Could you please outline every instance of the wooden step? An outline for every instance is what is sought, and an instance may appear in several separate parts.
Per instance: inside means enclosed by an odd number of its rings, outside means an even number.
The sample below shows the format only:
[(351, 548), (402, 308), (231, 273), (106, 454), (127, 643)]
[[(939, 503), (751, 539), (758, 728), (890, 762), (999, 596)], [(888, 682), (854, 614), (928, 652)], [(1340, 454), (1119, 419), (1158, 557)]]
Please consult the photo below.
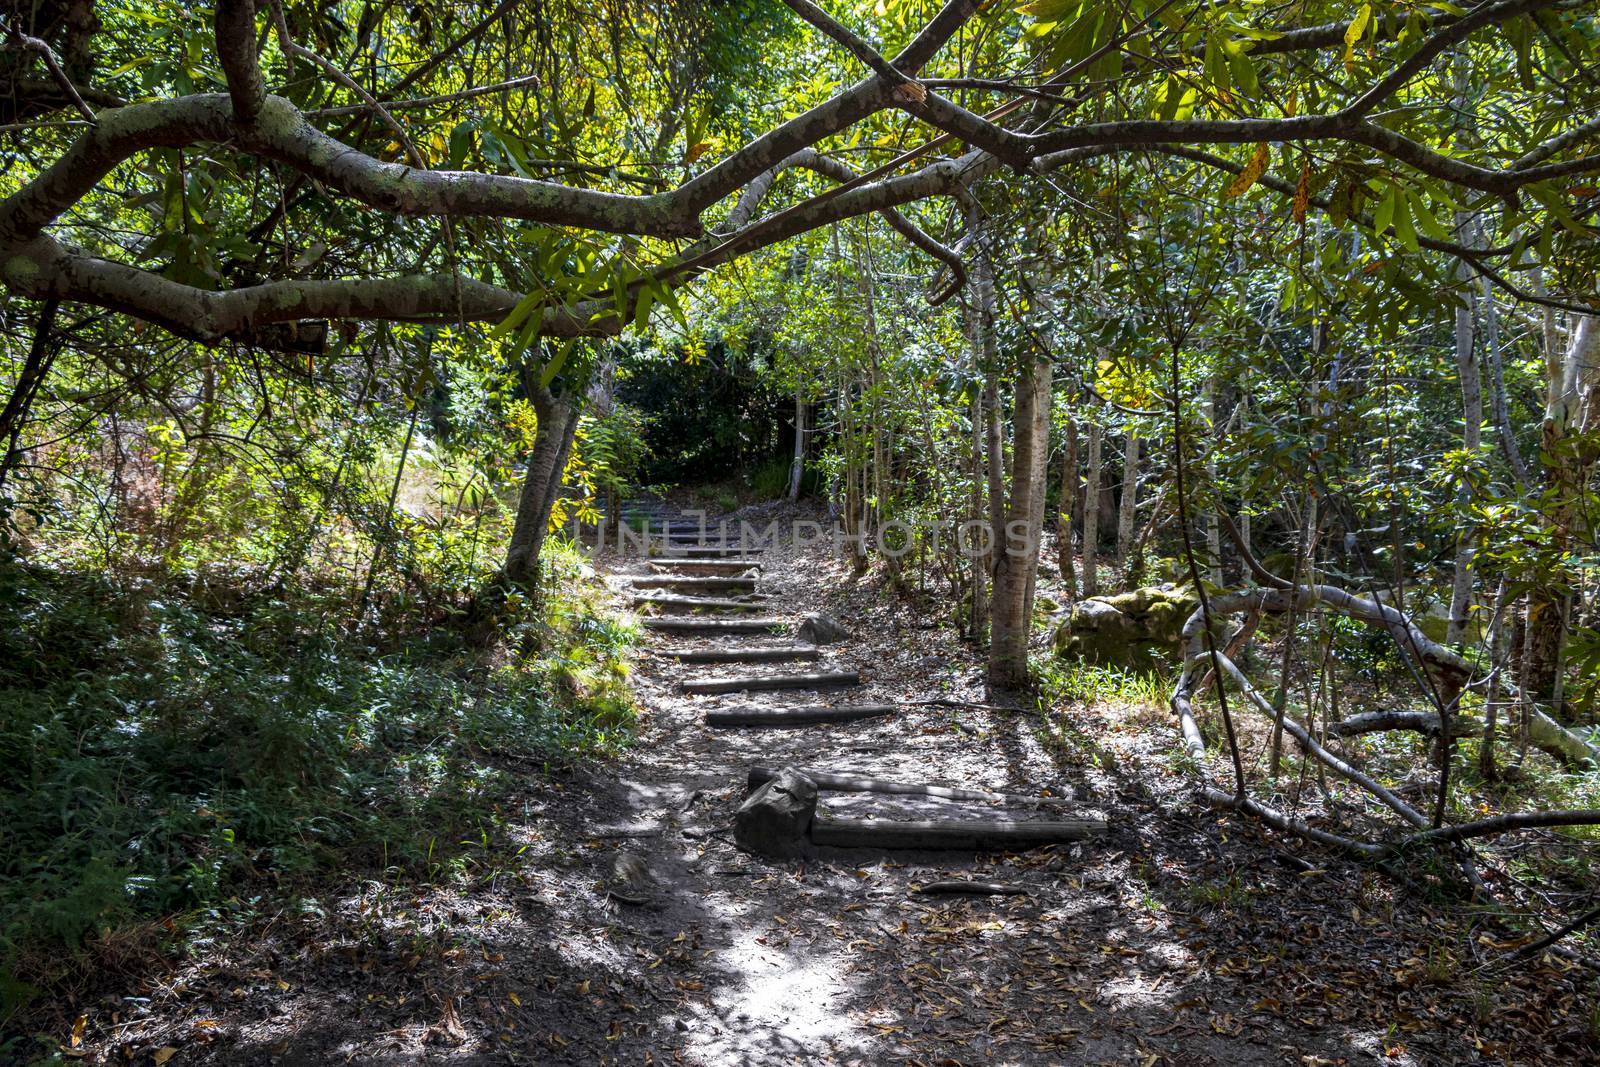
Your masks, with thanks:
[[(840, 774), (803, 768), (799, 771), (824, 791), (877, 793), (887, 795), (926, 796), (953, 801), (993, 803), (1014, 799), (1027, 804), (1044, 798), (1018, 797), (1013, 799), (1002, 793), (930, 783), (902, 782), (866, 776)], [(747, 777), (747, 787), (753, 789), (779, 774), (778, 768), (757, 765), (751, 767)]]
[(748, 707), (708, 710), (704, 717), (707, 725), (717, 727), (794, 727), (825, 723), (847, 722), (894, 714), (899, 706), (891, 704), (864, 704), (849, 706), (819, 705), (781, 707)]
[(662, 557), (668, 558), (677, 557), (690, 560), (711, 558), (742, 557), (763, 551), (760, 547), (743, 548), (737, 545), (720, 545), (670, 544), (662, 546), (658, 543), (656, 547), (660, 548)]
[(748, 618), (703, 618), (688, 616), (664, 616), (647, 618), (642, 622), (645, 628), (660, 631), (720, 634), (764, 633), (787, 626), (785, 620), (770, 617)]
[(817, 845), (852, 848), (964, 850), (1008, 850), (1044, 844), (1081, 841), (1101, 836), (1107, 832), (1106, 820), (1091, 818), (1066, 819), (1049, 821), (995, 820), (926, 820), (846, 819), (817, 816), (809, 830), (812, 842)]
[(761, 571), (765, 568), (759, 560), (738, 558), (732, 559), (658, 559), (650, 560), (649, 566), (654, 572), (671, 574), (677, 572), (736, 575), (746, 570)]
[(699, 694), (715, 694), (748, 691), (764, 691), (794, 689), (811, 689), (838, 686), (858, 686), (861, 679), (856, 671), (722, 678), (686, 681), (682, 683), (684, 691)]
[(754, 576), (659, 576), (636, 578), (631, 579), (634, 588), (649, 589), (666, 589), (684, 591), (754, 592), (757, 582)]
[(769, 605), (763, 602), (727, 599), (678, 596), (667, 594), (653, 595), (644, 594), (632, 596), (631, 603), (634, 608), (654, 606), (666, 611), (686, 612), (697, 610), (722, 611), (750, 611), (767, 609)]
[(744, 649), (697, 649), (663, 653), (683, 663), (748, 663), (775, 662), (818, 658), (819, 652), (815, 646), (790, 646), (785, 647), (750, 648)]

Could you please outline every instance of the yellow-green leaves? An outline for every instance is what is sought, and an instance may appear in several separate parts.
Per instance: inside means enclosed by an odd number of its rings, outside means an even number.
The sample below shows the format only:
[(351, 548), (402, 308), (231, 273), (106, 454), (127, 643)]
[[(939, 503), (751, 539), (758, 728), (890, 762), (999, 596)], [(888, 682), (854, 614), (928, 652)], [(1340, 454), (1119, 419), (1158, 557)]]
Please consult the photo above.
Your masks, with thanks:
[(1372, 22), (1373, 12), (1371, 4), (1363, 4), (1345, 31), (1343, 39), (1344, 43), (1343, 62), (1347, 73), (1355, 74), (1353, 58), (1355, 46), (1360, 40)]
[(1270, 148), (1266, 141), (1258, 144), (1251, 159), (1244, 168), (1224, 190), (1224, 196), (1231, 199), (1241, 196), (1251, 188), (1265, 172), (1270, 161)]

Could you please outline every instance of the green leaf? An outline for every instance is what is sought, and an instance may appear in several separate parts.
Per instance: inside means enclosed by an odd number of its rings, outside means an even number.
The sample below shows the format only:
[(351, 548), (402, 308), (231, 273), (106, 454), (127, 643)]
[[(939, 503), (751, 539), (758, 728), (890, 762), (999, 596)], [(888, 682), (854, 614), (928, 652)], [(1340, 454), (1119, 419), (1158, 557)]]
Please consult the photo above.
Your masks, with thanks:
[(1398, 193), (1392, 185), (1374, 212), (1373, 219), (1373, 231), (1375, 235), (1383, 235), (1391, 226), (1397, 209)]
[(545, 366), (540, 374), (540, 385), (547, 388), (565, 365), (576, 343), (576, 338), (568, 338), (562, 343), (557, 352)]

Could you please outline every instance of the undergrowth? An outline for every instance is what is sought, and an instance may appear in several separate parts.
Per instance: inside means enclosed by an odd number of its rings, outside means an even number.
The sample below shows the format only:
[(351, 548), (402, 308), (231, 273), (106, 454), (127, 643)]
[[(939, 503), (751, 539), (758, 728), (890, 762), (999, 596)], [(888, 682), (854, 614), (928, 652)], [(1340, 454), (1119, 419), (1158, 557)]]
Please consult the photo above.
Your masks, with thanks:
[(499, 828), (497, 804), (526, 770), (608, 753), (628, 743), (634, 718), (623, 656), (635, 635), (603, 612), (575, 554), (558, 544), (546, 556), (550, 587), (542, 619), (525, 604), (510, 605), (508, 651), (476, 652), (449, 629), (385, 630), (380, 647), (309, 591), (236, 598), (230, 611), (202, 610), (176, 582), (137, 580), (9, 562), (0, 566), (0, 760), (7, 770), (0, 790), (0, 1023), (41, 993), (74, 982), (136, 950), (146, 955), (176, 948), (207, 909), (284, 902), (374, 869), (396, 877), (434, 878), (451, 869), (452, 854), (494, 838)]

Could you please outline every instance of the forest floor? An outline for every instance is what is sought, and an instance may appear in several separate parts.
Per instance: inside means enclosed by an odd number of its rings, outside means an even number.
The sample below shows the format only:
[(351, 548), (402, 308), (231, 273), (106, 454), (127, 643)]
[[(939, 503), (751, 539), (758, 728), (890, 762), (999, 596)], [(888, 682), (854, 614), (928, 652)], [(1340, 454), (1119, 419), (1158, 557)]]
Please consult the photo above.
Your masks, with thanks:
[[(907, 707), (889, 718), (787, 730), (710, 730), (701, 719), (708, 706), (817, 701), (817, 696), (687, 696), (681, 680), (746, 669), (682, 665), (659, 652), (694, 643), (650, 633), (635, 669), (641, 714), (637, 742), (621, 760), (572, 772), (528, 766), (512, 841), (496, 843), (503, 860), (469, 877), (426, 886), (353, 885), (319, 915), (283, 916), (107, 1003), (119, 1020), (71, 1053), (115, 1063), (923, 1064), (1395, 1064), (1596, 1062), (1595, 977), (1580, 965), (1545, 956), (1496, 971), (1497, 928), (1420, 877), (1410, 886), (1197, 806), (1169, 724), (1104, 704), (1011, 712), (947, 706)], [(807, 861), (770, 862), (736, 850), (729, 831), (751, 764), (788, 764), (1071, 799), (1073, 813), (1106, 817), (1111, 832), (1096, 841), (1004, 854), (838, 850)], [(784, 617), (826, 611), (852, 632), (818, 662), (864, 675), (850, 702), (985, 701), (980, 661), (943, 618), (852, 574), (847, 560), (820, 546), (768, 550), (761, 588)], [(604, 882), (622, 851), (642, 858), (654, 879), (641, 904), (609, 897)], [(966, 899), (919, 895), (918, 885), (961, 876), (1024, 887), (1027, 894)], [(611, 556), (599, 567), (619, 593), (645, 562)], [(870, 802), (824, 793), (829, 810)], [(759, 523), (795, 514), (776, 507), (760, 512)]]

